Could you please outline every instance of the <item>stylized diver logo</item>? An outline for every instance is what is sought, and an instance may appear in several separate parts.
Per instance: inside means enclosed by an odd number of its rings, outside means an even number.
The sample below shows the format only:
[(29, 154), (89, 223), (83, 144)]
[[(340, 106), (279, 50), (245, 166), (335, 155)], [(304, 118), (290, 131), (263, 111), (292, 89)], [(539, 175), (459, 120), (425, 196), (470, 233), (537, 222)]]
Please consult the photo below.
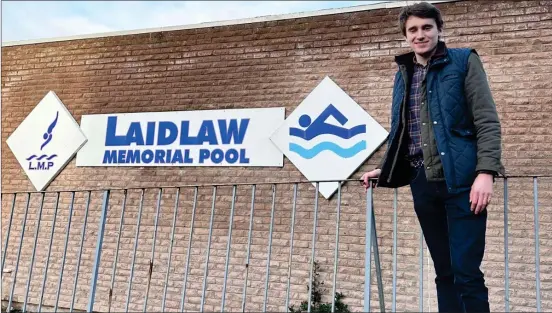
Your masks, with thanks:
[[(46, 141), (41, 145), (40, 150), (41, 150), (52, 140), (53, 136), (52, 132), (56, 125), (58, 120), (58, 116), (59, 112), (56, 112), (56, 116), (54, 120), (49, 126), (46, 131), (43, 135), (43, 139)], [(25, 160), (30, 161), (36, 158), (36, 161), (40, 161), (44, 159), (45, 158), (49, 161), (58, 156), (55, 153), (50, 156), (49, 156), (45, 154), (38, 156), (33, 154)]]
[(40, 149), (41, 150), (51, 141), (52, 137), (53, 137), (52, 132), (55, 127), (57, 123), (58, 117), (59, 112), (56, 112), (56, 116), (54, 120), (49, 126), (47, 130), (48, 131), (43, 134), (43, 138), (45, 141), (42, 145)]
[[(342, 125), (346, 124), (348, 120), (344, 115), (331, 104), (312, 122), (310, 115), (304, 114), (299, 119), (299, 125), (305, 129), (290, 127), (290, 136), (302, 138), (309, 141), (320, 135), (329, 134), (337, 136), (344, 139), (349, 139), (361, 133), (366, 133), (366, 125), (358, 125), (349, 129), (347, 128), (326, 123), (327, 118), (332, 116)], [(344, 148), (332, 142), (326, 141), (319, 143), (310, 149), (306, 149), (298, 144), (290, 143), (289, 147), (290, 151), (297, 153), (303, 158), (310, 159), (314, 157), (324, 150), (329, 150), (344, 158), (349, 158), (357, 154), (361, 151), (366, 149), (366, 141), (362, 140), (349, 148)]]

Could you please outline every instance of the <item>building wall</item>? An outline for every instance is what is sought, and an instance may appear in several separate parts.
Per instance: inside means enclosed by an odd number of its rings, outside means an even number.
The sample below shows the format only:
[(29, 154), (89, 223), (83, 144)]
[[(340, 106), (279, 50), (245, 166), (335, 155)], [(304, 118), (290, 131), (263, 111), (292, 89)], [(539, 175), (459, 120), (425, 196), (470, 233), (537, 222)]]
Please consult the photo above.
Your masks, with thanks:
[[(226, 26), (2, 47), (2, 192), (30, 191), (34, 189), (4, 141), (49, 90), (54, 90), (78, 122), (83, 114), (244, 108), (285, 107), (287, 116), (327, 74), (388, 130), (390, 125), (389, 110), (396, 54), (409, 51), (397, 27), (398, 8), (392, 8)], [(502, 124), (504, 162), (508, 175), (552, 175), (552, 134), (549, 127), (552, 114), (552, 1), (462, 1), (437, 4), (445, 18), (445, 40), (450, 47), (476, 47), (484, 63)], [(47, 191), (155, 187), (171, 185), (287, 182), (304, 178), (286, 158), (283, 168), (77, 168), (73, 159), (49, 187)], [(511, 310), (535, 311), (536, 301), (532, 177), (509, 179), (509, 273)], [(348, 183), (343, 186), (338, 286), (353, 310), (362, 310), (364, 267), (365, 194), (357, 183)], [(397, 310), (418, 310), (419, 230), (406, 187), (399, 190)], [(270, 270), (268, 310), (285, 310), (292, 199), (292, 185), (278, 185)], [(271, 209), (272, 186), (258, 185), (249, 272), (247, 310), (262, 310)], [(489, 209), (488, 248), (483, 266), (490, 291), (493, 310), (504, 310), (504, 244), (503, 183), (500, 179), (495, 186), (496, 195)], [(311, 249), (314, 187), (304, 184), (299, 189), (293, 259), (291, 305), (305, 300)], [(231, 186), (218, 188), (210, 260), (205, 310), (219, 310), (222, 291), (231, 194)], [(226, 310), (240, 310), (248, 233), (251, 186), (238, 188), (233, 231)], [(212, 187), (200, 188), (185, 309), (199, 310), (211, 209)], [(193, 189), (186, 188), (181, 191), (166, 306), (170, 311), (179, 309), (192, 210)], [(146, 189), (130, 305), (131, 310), (143, 309), (153, 238), (157, 189)], [(113, 310), (124, 310), (138, 215), (140, 190), (129, 190), (113, 294)], [(175, 189), (164, 189), (147, 309), (160, 310), (170, 239)], [(540, 245), (542, 310), (552, 309), (552, 259), (551, 180), (545, 177), (539, 180)], [(122, 191), (113, 191), (108, 213), (95, 310), (106, 310), (121, 211)], [(392, 190), (375, 190), (375, 207), (384, 278), (386, 307), (390, 308), (392, 275)], [(336, 199), (320, 200), (316, 254), (329, 293), (332, 280)], [(61, 194), (43, 304), (54, 306), (69, 213), (70, 193)], [(77, 309), (84, 309), (88, 299), (89, 282), (100, 212), (101, 193), (93, 191), (77, 290)], [(59, 305), (69, 307), (87, 194), (77, 192)], [(48, 194), (43, 209), (29, 299), (30, 303), (38, 303), (54, 214), (55, 194)], [(23, 302), (37, 222), (40, 195), (33, 195), (26, 225), (14, 300)], [(5, 268), (15, 268), (25, 210), (25, 194), (17, 197)], [(424, 250), (424, 310), (437, 310), (430, 260)], [(3, 243), (10, 216), (12, 195), (2, 195)], [(379, 162), (384, 152), (383, 146), (352, 177), (358, 177)], [(4, 277), (2, 299), (7, 299), (14, 274)], [(371, 304), (377, 308), (377, 294)]]

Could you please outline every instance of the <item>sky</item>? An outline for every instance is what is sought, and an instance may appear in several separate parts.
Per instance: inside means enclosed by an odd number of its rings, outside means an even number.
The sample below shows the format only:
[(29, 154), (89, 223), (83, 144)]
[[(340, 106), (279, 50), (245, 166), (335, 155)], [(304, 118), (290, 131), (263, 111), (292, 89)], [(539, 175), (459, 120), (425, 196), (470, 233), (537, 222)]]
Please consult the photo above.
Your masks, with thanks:
[(324, 9), (348, 7), (381, 2), (376, 0), (368, 1), (7, 1), (1, 2), (2, 8), (1, 25), (2, 42), (43, 39), (97, 33), (194, 24), (206, 22), (221, 21), (272, 15), (313, 11)]

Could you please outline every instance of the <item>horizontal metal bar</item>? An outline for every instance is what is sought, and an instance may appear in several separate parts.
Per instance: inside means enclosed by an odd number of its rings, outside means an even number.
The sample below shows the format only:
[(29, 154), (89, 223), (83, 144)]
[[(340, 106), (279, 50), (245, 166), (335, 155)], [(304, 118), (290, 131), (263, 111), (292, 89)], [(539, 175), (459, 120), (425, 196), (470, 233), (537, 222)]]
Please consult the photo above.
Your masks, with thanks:
[[(108, 190), (113, 191), (152, 189), (157, 189), (161, 188), (165, 189), (178, 188), (190, 188), (197, 187), (201, 188), (210, 187), (221, 187), (242, 186), (251, 186), (255, 184), (259, 186), (266, 185), (280, 185), (303, 184), (328, 183), (329, 182), (353, 182), (360, 183), (361, 179), (352, 179), (338, 180), (332, 179), (334, 180), (318, 180), (314, 181), (306, 180), (272, 181), (255, 182), (233, 183), (202, 184), (167, 185), (159, 186), (147, 186), (126, 188), (126, 187), (111, 188), (107, 189), (106, 188), (88, 189), (73, 189), (50, 191), (51, 192), (73, 192), (100, 191), (104, 191)], [(37, 193), (44, 193), (44, 191), (10, 191), (5, 194), (30, 193), (32, 194)], [(375, 182), (378, 180), (372, 179), (369, 181)], [(535, 176), (526, 176), (530, 178)]]
[[(361, 182), (361, 179), (347, 179), (343, 180), (318, 180), (314, 181), (304, 180), (276, 181), (251, 182), (237, 183), (200, 184), (169, 185), (157, 186), (146, 186), (126, 188), (126, 187), (115, 188), (105, 189), (107, 188), (84, 189), (64, 189), (49, 191), (37, 191), (21, 190), (17, 191), (1, 192), (0, 195), (19, 194), (24, 194), (29, 193), (33, 194), (61, 192), (85, 192), (104, 191), (108, 190), (113, 191), (134, 190), (149, 189), (157, 189), (162, 188), (166, 189), (175, 188), (211, 187), (228, 187), (236, 185), (237, 186), (250, 186), (254, 184), (259, 186), (266, 185), (279, 185), (302, 184), (310, 184), (332, 182), (336, 183), (340, 181), (343, 182)], [(552, 178), (552, 175), (509, 175), (505, 177), (498, 177), (495, 179), (512, 178)], [(372, 178), (370, 181), (375, 182), (378, 180)]]

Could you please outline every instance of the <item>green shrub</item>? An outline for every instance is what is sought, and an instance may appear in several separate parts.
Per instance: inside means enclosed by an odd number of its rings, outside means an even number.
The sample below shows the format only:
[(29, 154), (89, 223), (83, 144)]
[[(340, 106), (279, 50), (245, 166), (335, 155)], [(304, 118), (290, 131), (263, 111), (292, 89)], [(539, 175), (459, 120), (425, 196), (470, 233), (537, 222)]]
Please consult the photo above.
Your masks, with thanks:
[[(322, 288), (325, 282), (319, 282), (319, 272), (318, 274), (319, 267), (318, 263), (314, 261), (313, 278), (312, 284), (311, 303), (311, 313), (331, 313), (332, 306), (332, 302), (326, 303), (322, 303), (322, 295), (326, 290)], [(347, 304), (343, 303), (342, 301), (345, 297), (344, 293), (336, 292), (334, 296), (335, 298), (335, 313), (348, 313), (350, 312)], [(308, 301), (302, 301), (299, 307), (296, 310), (295, 305), (292, 305), (288, 308), (291, 313), (300, 313), (308, 311)], [(309, 286), (307, 284), (307, 294), (309, 290)]]

